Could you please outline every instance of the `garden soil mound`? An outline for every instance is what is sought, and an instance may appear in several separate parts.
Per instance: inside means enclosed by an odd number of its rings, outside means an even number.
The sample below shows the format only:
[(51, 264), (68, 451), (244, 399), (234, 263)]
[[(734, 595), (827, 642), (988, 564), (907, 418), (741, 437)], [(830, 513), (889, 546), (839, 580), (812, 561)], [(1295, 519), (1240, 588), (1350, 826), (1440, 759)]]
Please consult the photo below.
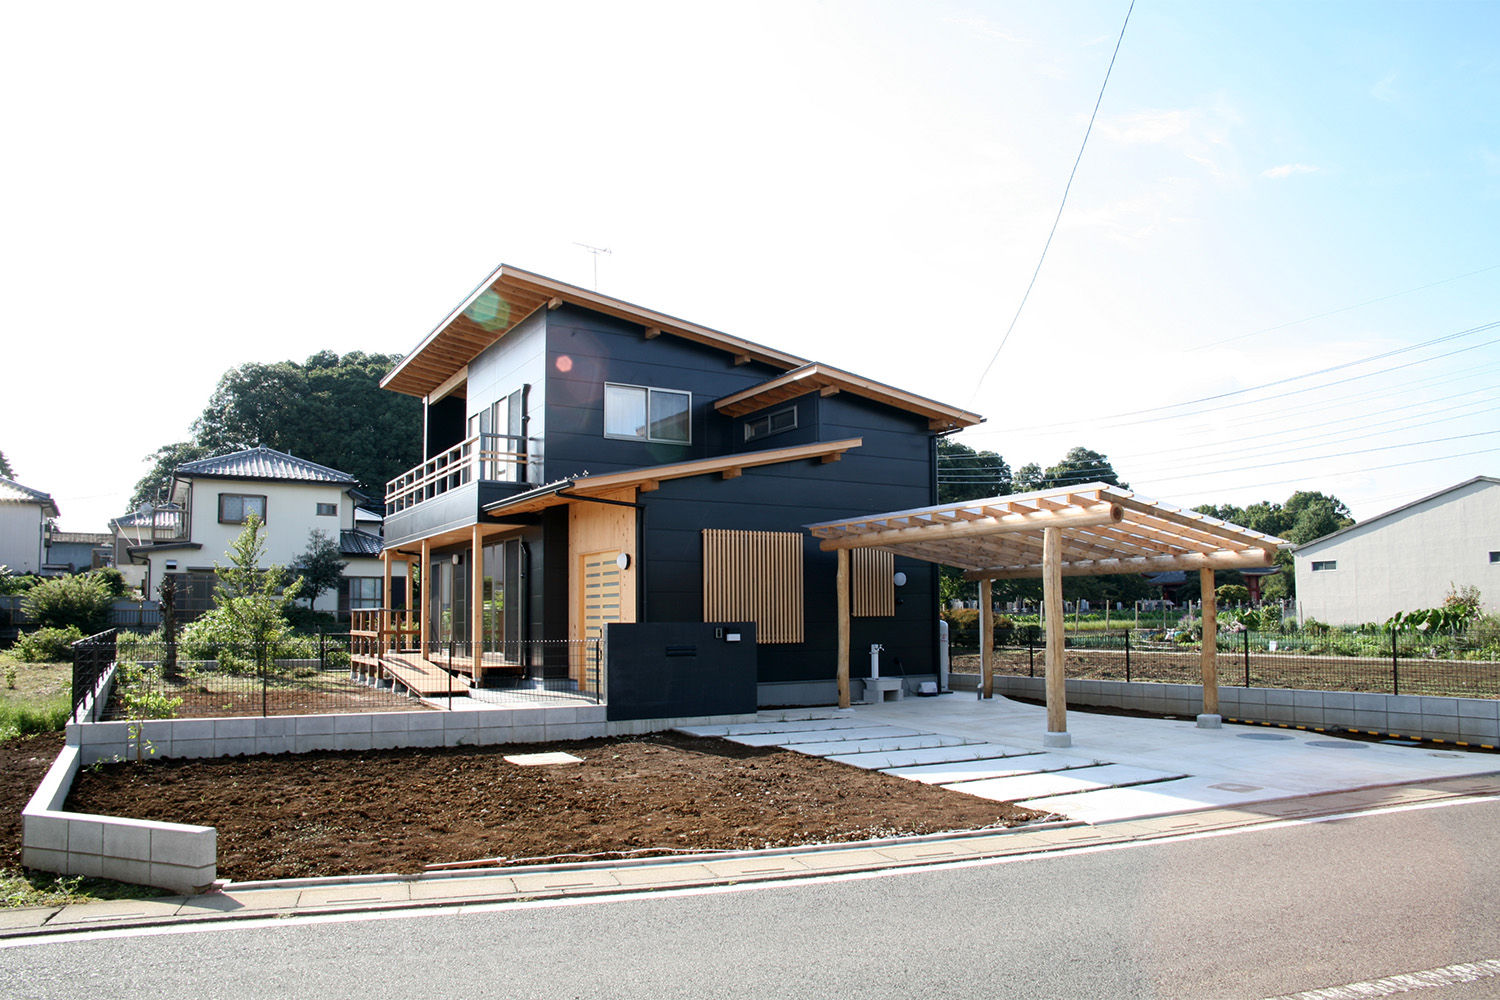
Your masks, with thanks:
[[(432, 864), (502, 857), (509, 863), (580, 860), (580, 855), (607, 857), (691, 850), (754, 849), (1008, 826), (1042, 817), (1040, 813), (779, 749), (746, 747), (716, 739), (663, 735), (500, 747), (324, 752), (290, 755), (106, 764), (81, 771), (68, 801), (69, 810), (217, 827), (219, 876), (237, 880), (416, 872)], [(508, 754), (558, 750), (581, 757), (582, 763), (521, 767), (502, 760)]]

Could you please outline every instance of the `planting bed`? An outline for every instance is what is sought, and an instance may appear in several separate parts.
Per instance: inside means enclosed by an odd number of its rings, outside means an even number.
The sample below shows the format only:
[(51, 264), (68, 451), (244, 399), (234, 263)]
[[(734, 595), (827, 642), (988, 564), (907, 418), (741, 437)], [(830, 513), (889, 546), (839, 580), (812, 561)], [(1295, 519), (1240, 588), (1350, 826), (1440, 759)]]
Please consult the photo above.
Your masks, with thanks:
[[(171, 715), (175, 718), (199, 718), (240, 716), (320, 714), (342, 712), (428, 711), (420, 701), (386, 688), (374, 688), (353, 679), (345, 670), (316, 673), (310, 676), (272, 679), (263, 687), (259, 677), (201, 674), (190, 679), (157, 681), (149, 690), (168, 699), (182, 698), (182, 703)], [(120, 704), (124, 686), (117, 683), (102, 718), (107, 721), (132, 717)]]
[[(719, 740), (663, 734), (521, 746), (371, 751), (110, 764), (81, 771), (68, 801), (68, 810), (213, 826), (218, 830), (219, 875), (237, 880), (421, 871), (424, 865), (503, 856), (511, 861), (577, 861), (579, 853), (609, 857), (629, 851), (752, 849), (1014, 825), (1042, 814), (779, 749), (746, 747)], [(583, 763), (536, 767), (507, 764), (503, 755), (554, 750), (575, 754)]]
[(64, 742), (63, 732), (54, 732), (0, 741), (0, 871), (20, 869), (21, 859), (22, 811), (61, 750)]

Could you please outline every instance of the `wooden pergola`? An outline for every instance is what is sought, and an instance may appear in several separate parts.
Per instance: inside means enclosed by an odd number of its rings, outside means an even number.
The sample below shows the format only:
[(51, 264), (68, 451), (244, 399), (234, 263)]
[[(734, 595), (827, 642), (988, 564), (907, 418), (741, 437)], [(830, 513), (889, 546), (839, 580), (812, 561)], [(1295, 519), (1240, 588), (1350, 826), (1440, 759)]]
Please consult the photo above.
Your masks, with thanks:
[(1062, 576), (1194, 570), (1200, 573), (1203, 614), (1202, 671), (1204, 704), (1199, 726), (1219, 726), (1214, 571), (1270, 566), (1283, 540), (1217, 519), (1141, 497), (1124, 488), (1102, 483), (1074, 486), (826, 522), (808, 526), (823, 550), (837, 552), (838, 636), (838, 686), (840, 707), (849, 707), (850, 610), (849, 595), (849, 551), (858, 548), (880, 549), (901, 556), (960, 568), (980, 585), (982, 696), (993, 697), (993, 579), (1042, 577), (1046, 629), (1045, 684), (1048, 719), (1046, 745), (1067, 746)]

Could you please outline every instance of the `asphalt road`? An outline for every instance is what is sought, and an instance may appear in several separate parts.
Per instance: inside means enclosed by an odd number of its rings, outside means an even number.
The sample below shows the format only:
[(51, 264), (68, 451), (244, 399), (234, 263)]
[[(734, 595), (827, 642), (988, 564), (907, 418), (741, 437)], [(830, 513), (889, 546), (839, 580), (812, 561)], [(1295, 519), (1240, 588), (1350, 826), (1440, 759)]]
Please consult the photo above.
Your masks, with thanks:
[[(0, 950), (0, 997), (258, 998), (618, 997), (627, 998), (711, 997), (800, 998), (854, 997), (1261, 998), (1500, 957), (1500, 873), (1494, 863), (1500, 802), (1481, 802), (1012, 861), (764, 887), (422, 913), (379, 919), (299, 920), (259, 926), (216, 924), (203, 931), (102, 934)], [(1500, 978), (1421, 990), (1429, 1000), (1470, 1000), (1500, 996)]]

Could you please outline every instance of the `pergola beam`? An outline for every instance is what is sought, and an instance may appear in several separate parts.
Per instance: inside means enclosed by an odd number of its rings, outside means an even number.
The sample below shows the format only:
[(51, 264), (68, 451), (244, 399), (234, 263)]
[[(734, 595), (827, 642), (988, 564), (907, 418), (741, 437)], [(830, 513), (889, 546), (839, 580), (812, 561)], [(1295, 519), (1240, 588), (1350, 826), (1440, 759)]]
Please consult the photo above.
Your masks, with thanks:
[(972, 521), (921, 525), (910, 527), (870, 531), (864, 534), (824, 538), (819, 547), (825, 552), (865, 547), (895, 548), (904, 542), (939, 541), (1037, 530), (1047, 528), (1099, 526), (1120, 521), (1124, 515), (1123, 509), (1114, 504), (1102, 503), (1086, 507), (1024, 513), (1012, 513)]
[[(1226, 551), (1207, 553), (1188, 553), (1180, 555), (1097, 560), (1069, 563), (1064, 568), (1064, 575), (1102, 575), (1140, 573), (1152, 573), (1175, 569), (1190, 570), (1214, 569), (1221, 570), (1265, 567), (1274, 563), (1274, 556), (1261, 548), (1252, 550)], [(1031, 577), (1038, 575), (1042, 568), (1038, 563), (1018, 566), (999, 566), (967, 571), (964, 578), (976, 580), (987, 576), (992, 579)]]

